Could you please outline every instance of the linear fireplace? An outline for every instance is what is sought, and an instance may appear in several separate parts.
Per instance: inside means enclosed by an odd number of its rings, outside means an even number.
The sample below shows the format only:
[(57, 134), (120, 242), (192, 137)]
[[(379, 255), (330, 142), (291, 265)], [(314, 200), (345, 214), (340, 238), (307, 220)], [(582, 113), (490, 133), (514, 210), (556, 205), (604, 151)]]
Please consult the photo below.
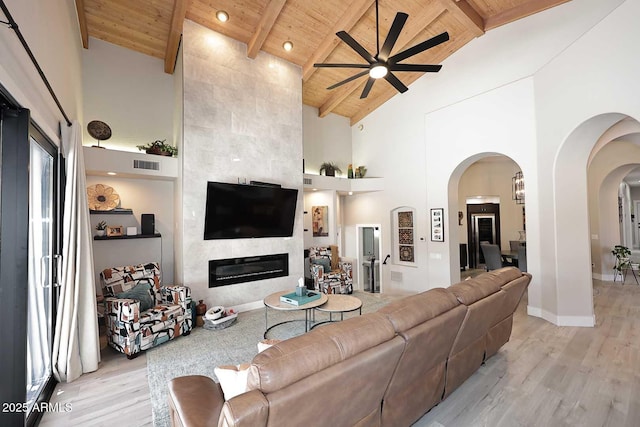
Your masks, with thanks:
[(288, 253), (268, 255), (250, 257), (209, 260), (209, 288), (279, 277), (288, 276)]

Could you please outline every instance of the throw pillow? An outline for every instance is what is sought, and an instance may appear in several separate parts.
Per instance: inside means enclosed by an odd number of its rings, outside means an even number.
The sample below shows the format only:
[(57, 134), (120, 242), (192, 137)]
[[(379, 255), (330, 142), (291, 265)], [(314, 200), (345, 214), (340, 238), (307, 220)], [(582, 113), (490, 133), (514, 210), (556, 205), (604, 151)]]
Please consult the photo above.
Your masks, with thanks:
[(140, 302), (140, 310), (145, 311), (151, 309), (154, 305), (154, 299), (152, 295), (152, 288), (150, 283), (146, 282), (140, 282), (135, 286), (127, 291), (116, 294), (116, 298), (123, 298), (132, 299), (136, 300)]
[(247, 362), (236, 366), (231, 365), (215, 367), (214, 372), (221, 386), (226, 401), (227, 401), (236, 396), (249, 391), (247, 384), (247, 380), (250, 366)]
[(282, 341), (279, 339), (265, 339), (257, 343), (258, 351), (259, 353), (276, 344)]
[(316, 258), (311, 261), (311, 262), (318, 265), (322, 265), (323, 267), (324, 273), (326, 274), (332, 271), (331, 269), (330, 260), (329, 258)]

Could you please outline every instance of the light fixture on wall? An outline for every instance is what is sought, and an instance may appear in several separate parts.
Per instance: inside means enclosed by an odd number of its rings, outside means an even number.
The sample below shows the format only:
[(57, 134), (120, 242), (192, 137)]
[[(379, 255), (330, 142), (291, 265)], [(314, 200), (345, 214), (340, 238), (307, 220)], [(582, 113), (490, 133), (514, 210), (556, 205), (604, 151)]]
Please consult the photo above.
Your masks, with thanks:
[(517, 204), (525, 204), (525, 184), (522, 172), (518, 171), (512, 178), (512, 199), (516, 201)]

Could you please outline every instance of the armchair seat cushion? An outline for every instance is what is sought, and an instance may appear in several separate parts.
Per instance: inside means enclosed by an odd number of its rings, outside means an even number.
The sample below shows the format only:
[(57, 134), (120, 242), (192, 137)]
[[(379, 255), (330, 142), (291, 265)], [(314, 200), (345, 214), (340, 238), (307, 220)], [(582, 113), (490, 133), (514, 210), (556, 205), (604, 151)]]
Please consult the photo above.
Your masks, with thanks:
[(163, 322), (167, 320), (174, 319), (184, 314), (184, 311), (180, 305), (175, 305), (159, 304), (148, 310), (140, 314), (140, 323), (145, 324), (157, 322)]

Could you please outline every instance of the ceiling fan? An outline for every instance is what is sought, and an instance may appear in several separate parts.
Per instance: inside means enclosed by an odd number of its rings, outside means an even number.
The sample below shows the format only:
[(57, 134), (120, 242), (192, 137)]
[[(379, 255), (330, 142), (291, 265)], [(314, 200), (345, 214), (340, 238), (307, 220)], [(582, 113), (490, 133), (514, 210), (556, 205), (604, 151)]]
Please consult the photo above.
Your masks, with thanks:
[(389, 56), (408, 18), (408, 14), (401, 12), (397, 13), (381, 50), (379, 44), (378, 0), (376, 0), (376, 55), (371, 54), (345, 31), (338, 31), (336, 35), (369, 63), (365, 64), (316, 63), (313, 67), (326, 68), (357, 68), (365, 70), (326, 88), (331, 90), (365, 75), (369, 73), (369, 78), (362, 92), (360, 99), (367, 97), (375, 81), (380, 78), (384, 78), (400, 92), (404, 94), (408, 89), (393, 73), (393, 71), (424, 72), (437, 72), (441, 69), (442, 65), (414, 64), (400, 64), (399, 62), (449, 40), (449, 34), (445, 32), (394, 55)]

